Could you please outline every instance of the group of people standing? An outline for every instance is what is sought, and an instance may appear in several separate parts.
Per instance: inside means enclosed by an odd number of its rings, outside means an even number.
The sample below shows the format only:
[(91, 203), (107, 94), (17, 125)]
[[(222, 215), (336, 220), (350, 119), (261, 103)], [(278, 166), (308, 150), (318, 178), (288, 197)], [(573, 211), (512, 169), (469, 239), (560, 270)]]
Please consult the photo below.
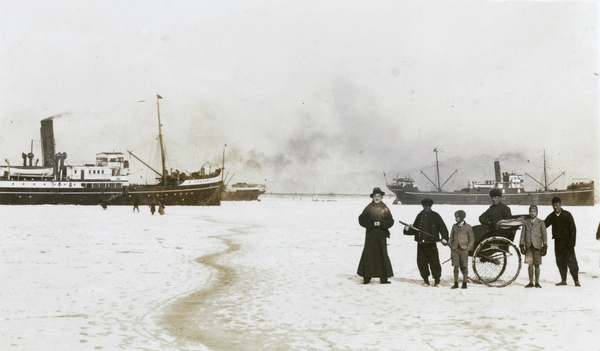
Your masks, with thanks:
[[(412, 225), (406, 223), (403, 231), (404, 235), (412, 235), (417, 243), (417, 266), (423, 282), (422, 286), (431, 286), (430, 275), (434, 278), (433, 286), (439, 286), (442, 271), (437, 244), (439, 242), (450, 247), (452, 265), (454, 269), (454, 283), (452, 289), (458, 288), (459, 272), (462, 273), (462, 288), (467, 289), (468, 261), (469, 253), (474, 249), (476, 237), (480, 241), (491, 236), (504, 236), (503, 229), (498, 227), (499, 221), (514, 218), (509, 207), (501, 201), (503, 195), (499, 189), (492, 189), (489, 194), (493, 204), (479, 217), (480, 225), (472, 226), (465, 222), (466, 212), (460, 209), (454, 213), (455, 222), (449, 232), (441, 216), (432, 210), (433, 200), (426, 198), (421, 201), (423, 209), (416, 217)], [(557, 286), (567, 285), (567, 272), (571, 273), (575, 286), (581, 286), (578, 277), (578, 265), (575, 253), (576, 227), (572, 214), (563, 209), (561, 199), (555, 196), (552, 200), (553, 211), (544, 220), (538, 219), (538, 206), (530, 205), (528, 216), (516, 216), (523, 223), (519, 243), (520, 252), (525, 256), (524, 262), (528, 265), (529, 283), (524, 287), (529, 288), (533, 287), (540, 288), (539, 280), (542, 257), (546, 255), (548, 245), (547, 234), (547, 227), (552, 227), (552, 237), (555, 242), (555, 256), (561, 279)], [(378, 277), (383, 285), (390, 283), (389, 278), (393, 276), (392, 266), (387, 251), (387, 243), (394, 220), (390, 210), (382, 201), (385, 193), (376, 187), (371, 194), (372, 201), (359, 216), (359, 224), (366, 229), (365, 242), (357, 273), (363, 278), (363, 283), (368, 285), (373, 277)], [(514, 231), (509, 239), (514, 241)], [(597, 237), (600, 241), (600, 226)]]
[[(139, 207), (139, 197), (135, 196), (134, 195), (133, 202), (133, 210), (134, 214), (137, 210), (138, 214), (140, 212)], [(161, 216), (165, 213), (165, 206), (164, 201), (162, 198), (159, 200), (158, 207), (158, 211)], [(151, 214), (154, 215), (157, 206), (153, 199), (151, 202), (149, 206)]]

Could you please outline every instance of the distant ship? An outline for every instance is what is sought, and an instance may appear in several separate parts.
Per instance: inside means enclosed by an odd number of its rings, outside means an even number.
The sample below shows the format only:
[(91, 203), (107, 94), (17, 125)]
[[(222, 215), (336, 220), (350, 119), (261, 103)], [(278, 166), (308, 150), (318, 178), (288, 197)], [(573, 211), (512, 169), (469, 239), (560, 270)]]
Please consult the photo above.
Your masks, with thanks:
[[(525, 191), (524, 186), (524, 179), (523, 175), (505, 172), (501, 173), (499, 160), (494, 162), (495, 180), (477, 181), (469, 181), (467, 187), (453, 192), (442, 190), (439, 179), (439, 167), (437, 155), (437, 148), (436, 150), (437, 184), (433, 183), (430, 178), (426, 178), (436, 187), (437, 191), (420, 191), (411, 177), (397, 177), (386, 183), (388, 189), (396, 195), (395, 204), (420, 204), (422, 199), (429, 198), (433, 200), (435, 204), (484, 205), (491, 204), (489, 193), (491, 189), (499, 189), (502, 193), (502, 202), (508, 205), (550, 205), (552, 200), (556, 196), (560, 197), (564, 206), (594, 206), (594, 181), (584, 181), (572, 183), (564, 190), (550, 190), (549, 187), (558, 177), (548, 185), (546, 178), (546, 161), (544, 153), (544, 184), (525, 173), (543, 187), (543, 190), (535, 191)], [(446, 182), (457, 172), (455, 171)], [(563, 172), (559, 177), (565, 174)]]
[(259, 196), (266, 192), (266, 186), (262, 184), (237, 183), (230, 186), (226, 186), (224, 191), (222, 193), (222, 201), (260, 201)]
[(23, 153), (23, 165), (15, 166), (6, 161), (7, 165), (0, 166), (0, 205), (30, 205), (53, 204), (78, 205), (132, 205), (135, 199), (140, 205), (157, 204), (161, 201), (167, 206), (179, 205), (202, 206), (220, 205), (223, 181), (220, 169), (207, 173), (203, 166), (199, 171), (188, 174), (177, 172), (168, 172), (165, 165), (165, 157), (161, 129), (159, 102), (163, 98), (157, 95), (158, 131), (161, 152), (162, 172), (157, 171), (129, 151), (129, 153), (158, 175), (156, 184), (130, 184), (128, 179), (129, 169), (129, 162), (121, 152), (103, 152), (96, 154), (95, 163), (76, 165), (66, 164), (67, 153), (55, 153), (55, 142), (52, 116), (41, 121), (42, 166), (33, 165), (33, 150), (27, 154)]

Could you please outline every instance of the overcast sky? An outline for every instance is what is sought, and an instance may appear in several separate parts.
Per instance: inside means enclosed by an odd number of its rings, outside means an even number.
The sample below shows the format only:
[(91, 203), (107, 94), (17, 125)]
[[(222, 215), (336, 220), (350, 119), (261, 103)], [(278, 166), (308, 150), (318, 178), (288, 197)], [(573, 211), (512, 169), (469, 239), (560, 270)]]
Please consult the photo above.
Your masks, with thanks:
[[(227, 172), (235, 175), (233, 182), (248, 181), (267, 182), (268, 191), (335, 192), (325, 179), (354, 172), (397, 172), (434, 163), (433, 148), (444, 151), (444, 157), (521, 153), (525, 159), (539, 157), (544, 151), (569, 178), (587, 177), (598, 181), (599, 47), (598, 23), (599, 7), (596, 1), (301, 1), (29, 1), (0, 0), (0, 156), (15, 164), (21, 163), (21, 152), (28, 152), (33, 139), (34, 153), (39, 156), (39, 120), (59, 114), (54, 123), (57, 151), (65, 151), (71, 161), (92, 161), (98, 151), (132, 151), (146, 159), (155, 150), (156, 124), (156, 93), (161, 94), (161, 113), (170, 167), (193, 172), (208, 160), (212, 168), (220, 165), (225, 143)], [(369, 193), (374, 185), (347, 177), (338, 177), (353, 192)], [(143, 167), (132, 163), (134, 173)], [(143, 176), (136, 172), (132, 181)]]

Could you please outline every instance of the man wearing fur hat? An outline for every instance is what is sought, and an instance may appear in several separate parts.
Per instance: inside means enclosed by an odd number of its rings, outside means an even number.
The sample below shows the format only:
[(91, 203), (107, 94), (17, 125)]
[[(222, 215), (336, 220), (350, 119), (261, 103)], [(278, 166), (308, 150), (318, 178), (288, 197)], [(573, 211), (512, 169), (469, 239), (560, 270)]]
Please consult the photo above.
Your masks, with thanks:
[(547, 216), (544, 222), (547, 228), (552, 226), (552, 237), (555, 242), (555, 255), (556, 261), (561, 277), (561, 281), (555, 285), (562, 286), (567, 285), (567, 270), (569, 270), (573, 278), (575, 286), (580, 286), (578, 278), (578, 264), (575, 253), (576, 233), (576, 228), (574, 220), (570, 212), (562, 209), (562, 203), (560, 197), (556, 196), (552, 199), (552, 204), (554, 211)]
[(418, 243), (417, 250), (417, 263), (420, 274), (424, 281), (423, 286), (430, 286), (429, 279), (430, 271), (435, 281), (434, 286), (438, 286), (440, 282), (441, 272), (441, 265), (439, 259), (439, 255), (436, 243), (440, 241), (445, 245), (447, 244), (448, 236), (448, 230), (440, 215), (436, 212), (432, 211), (433, 200), (426, 198), (421, 201), (423, 209), (417, 216), (413, 224), (404, 228), (404, 235), (414, 235), (414, 240)]

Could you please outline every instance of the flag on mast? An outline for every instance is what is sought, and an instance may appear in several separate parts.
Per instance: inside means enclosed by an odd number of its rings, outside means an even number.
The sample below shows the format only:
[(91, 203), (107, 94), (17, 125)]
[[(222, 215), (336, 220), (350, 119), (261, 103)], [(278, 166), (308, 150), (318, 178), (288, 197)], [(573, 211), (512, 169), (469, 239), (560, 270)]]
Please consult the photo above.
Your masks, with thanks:
[(158, 93), (157, 95), (157, 99), (162, 99), (162, 98)]

